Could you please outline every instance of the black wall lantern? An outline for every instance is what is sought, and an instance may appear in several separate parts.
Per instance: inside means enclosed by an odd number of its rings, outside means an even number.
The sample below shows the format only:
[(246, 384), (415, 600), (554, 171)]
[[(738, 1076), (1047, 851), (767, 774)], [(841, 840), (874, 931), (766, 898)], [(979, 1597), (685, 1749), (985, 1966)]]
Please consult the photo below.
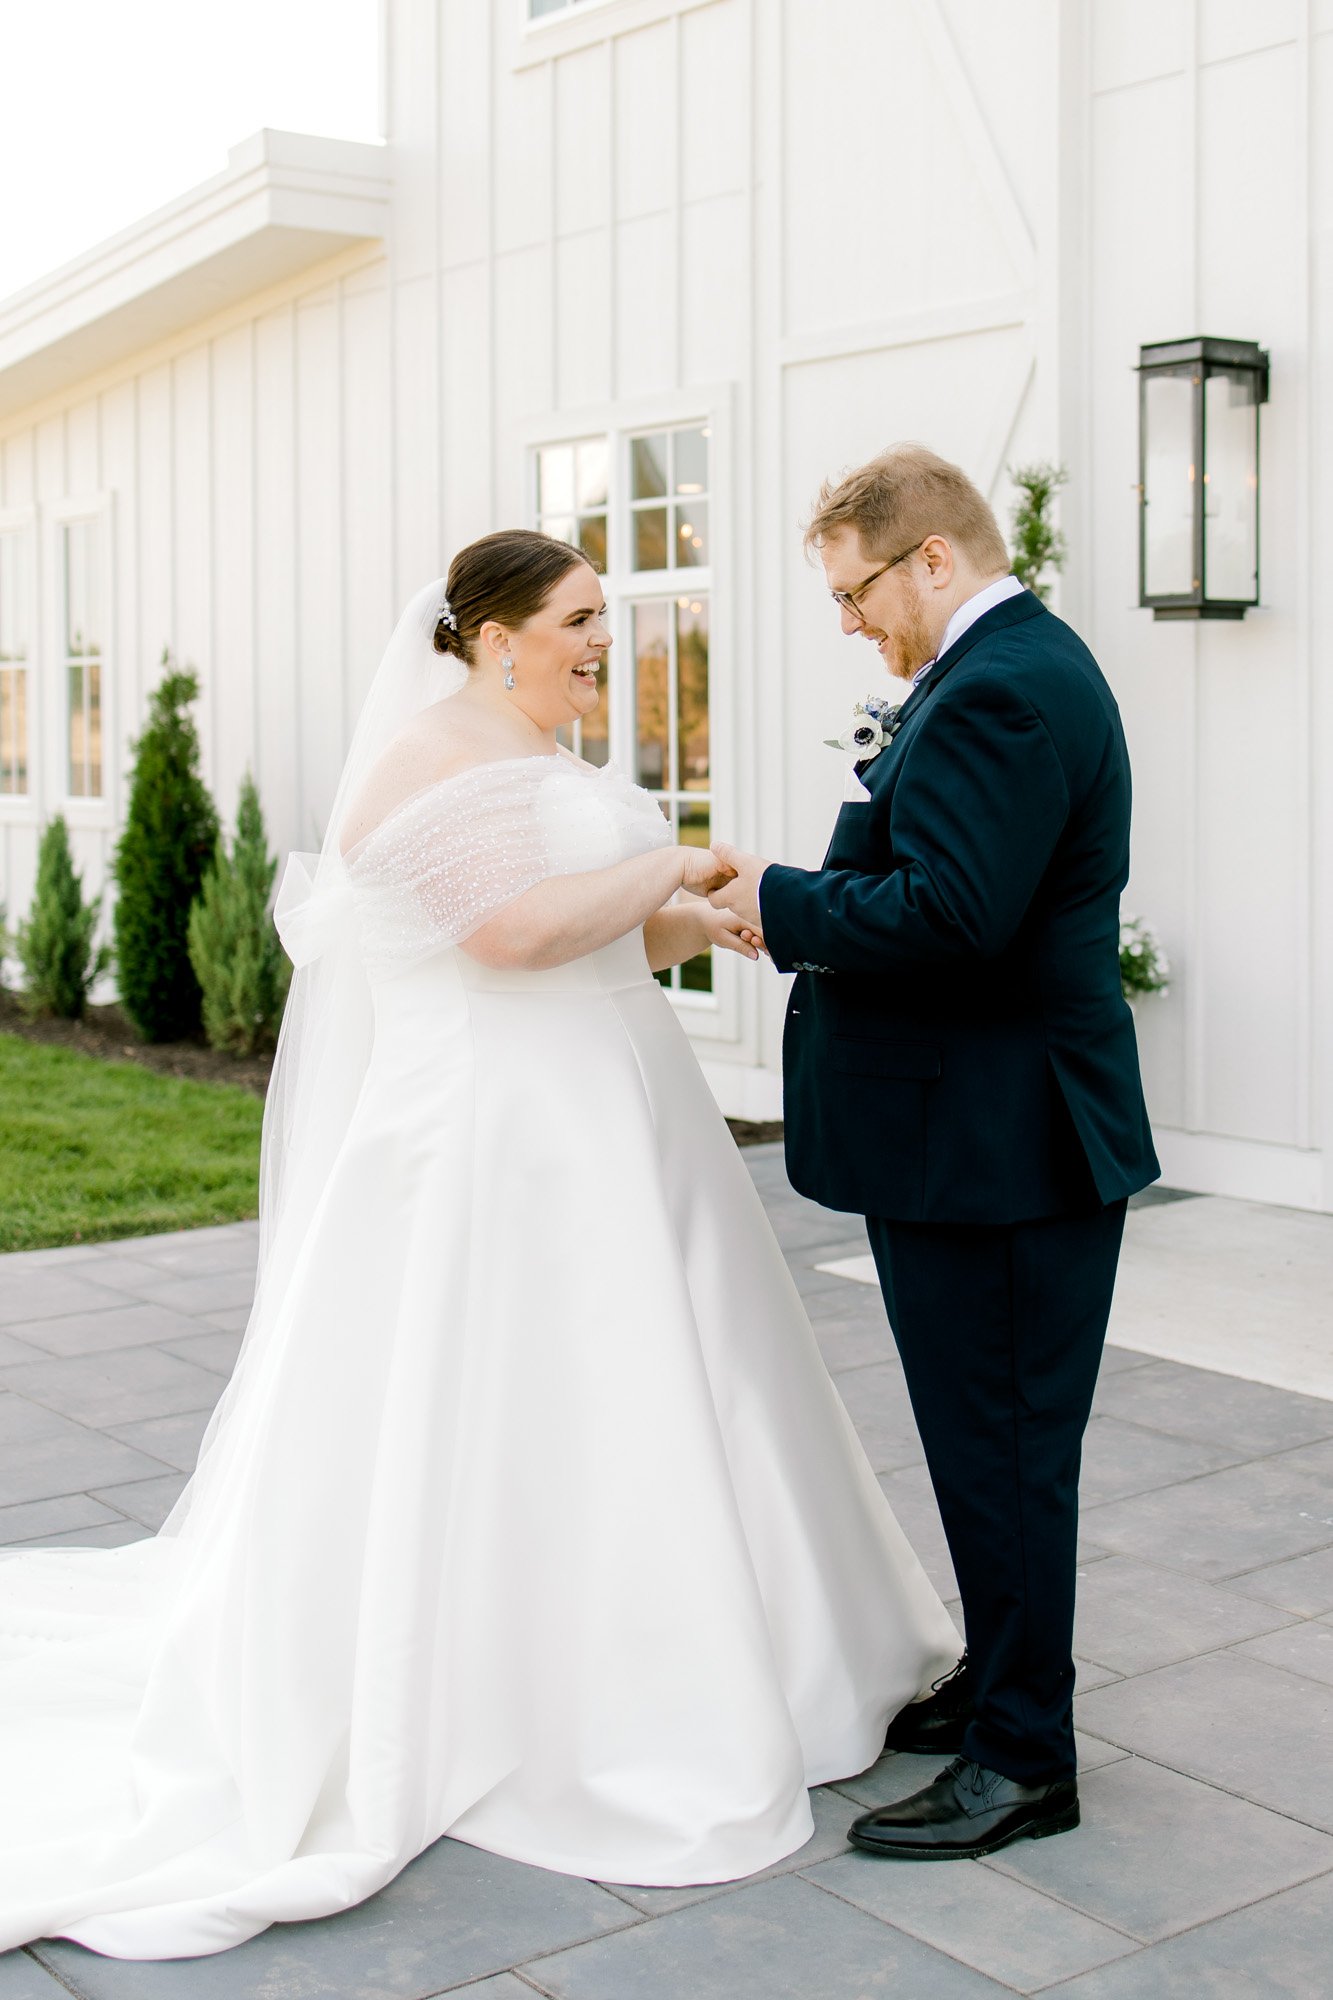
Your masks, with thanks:
[(1140, 602), (1159, 619), (1239, 618), (1259, 601), (1258, 557), (1259, 407), (1268, 397), (1269, 355), (1254, 342), (1199, 337), (1140, 347)]

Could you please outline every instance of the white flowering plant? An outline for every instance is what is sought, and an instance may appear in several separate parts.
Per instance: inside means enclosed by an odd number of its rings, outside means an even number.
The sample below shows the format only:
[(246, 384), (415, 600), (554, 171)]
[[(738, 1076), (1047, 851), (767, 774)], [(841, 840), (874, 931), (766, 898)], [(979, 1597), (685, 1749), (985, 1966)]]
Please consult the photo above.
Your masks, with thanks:
[(1166, 994), (1169, 990), (1170, 965), (1160, 942), (1151, 926), (1137, 916), (1122, 914), (1119, 932), (1119, 954), (1122, 990), (1127, 1001), (1149, 994)]

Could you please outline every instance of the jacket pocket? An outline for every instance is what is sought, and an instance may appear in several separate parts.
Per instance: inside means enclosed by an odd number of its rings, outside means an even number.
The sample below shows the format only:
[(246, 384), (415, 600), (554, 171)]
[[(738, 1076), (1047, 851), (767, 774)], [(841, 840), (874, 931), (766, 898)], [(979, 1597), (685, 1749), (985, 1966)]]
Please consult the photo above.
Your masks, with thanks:
[(831, 1046), (831, 1067), (838, 1072), (863, 1076), (928, 1081), (941, 1075), (941, 1057), (938, 1047), (916, 1042), (833, 1036)]

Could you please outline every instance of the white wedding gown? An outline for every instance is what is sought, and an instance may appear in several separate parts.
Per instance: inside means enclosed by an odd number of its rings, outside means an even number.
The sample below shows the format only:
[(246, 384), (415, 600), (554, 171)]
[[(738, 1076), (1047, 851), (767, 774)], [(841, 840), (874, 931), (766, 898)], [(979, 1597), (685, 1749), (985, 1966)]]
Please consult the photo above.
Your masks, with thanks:
[[(262, 1335), (248, 1343), (187, 1503), (158, 1538), (116, 1550), (12, 1552), (0, 1564), (0, 1948), (57, 1933), (113, 1956), (146, 1959), (214, 1953), (280, 1921), (321, 1916), (363, 1900), (442, 1834), (552, 1870), (631, 1883), (676, 1884), (741, 1877), (797, 1849), (812, 1833), (806, 1786), (860, 1771), (878, 1756), (887, 1718), (957, 1658), (954, 1627), (896, 1524), (821, 1361), (806, 1316), (751, 1184), (637, 933), (554, 971), (488, 971), (450, 940), (477, 910), (462, 874), (514, 873), (487, 811), (520, 793), (550, 874), (600, 867), (667, 837), (655, 803), (615, 773), (535, 757), (419, 794), (353, 853), (349, 876), (374, 997), (374, 1041), (360, 1094), (294, 1254), (261, 1292)], [(420, 856), (453, 838), (448, 894), (433, 895)]]

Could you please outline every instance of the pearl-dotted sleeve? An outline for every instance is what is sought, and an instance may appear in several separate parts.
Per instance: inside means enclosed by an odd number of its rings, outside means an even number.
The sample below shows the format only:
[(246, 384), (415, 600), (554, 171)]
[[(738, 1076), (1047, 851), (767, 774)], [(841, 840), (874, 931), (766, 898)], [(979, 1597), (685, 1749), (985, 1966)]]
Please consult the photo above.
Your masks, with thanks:
[(553, 855), (552, 831), (559, 824), (547, 792), (563, 775), (548, 757), (479, 765), (444, 779), (404, 802), (346, 856), (363, 958), (373, 971), (405, 967), (448, 945), (462, 942), (497, 912), (551, 874), (564, 872)]

